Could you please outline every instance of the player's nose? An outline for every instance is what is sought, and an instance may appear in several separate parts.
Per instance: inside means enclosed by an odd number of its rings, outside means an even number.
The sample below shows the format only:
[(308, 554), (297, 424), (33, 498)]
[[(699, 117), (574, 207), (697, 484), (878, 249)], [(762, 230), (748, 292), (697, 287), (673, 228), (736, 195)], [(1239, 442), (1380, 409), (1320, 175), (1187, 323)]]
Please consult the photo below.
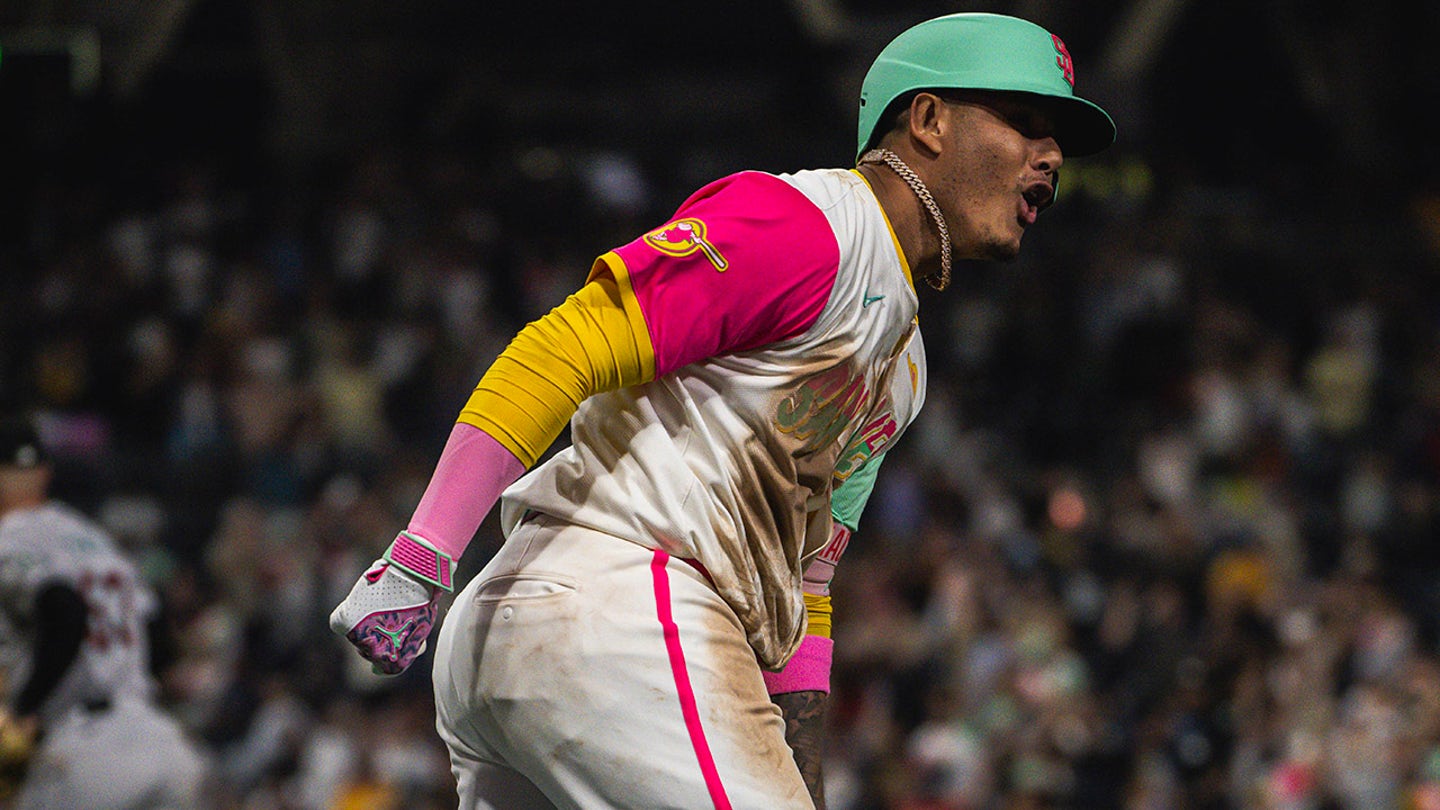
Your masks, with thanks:
[(1063, 153), (1058, 143), (1052, 135), (1038, 139), (1033, 139), (1033, 148), (1030, 166), (1037, 171), (1046, 174), (1055, 173), (1064, 163)]

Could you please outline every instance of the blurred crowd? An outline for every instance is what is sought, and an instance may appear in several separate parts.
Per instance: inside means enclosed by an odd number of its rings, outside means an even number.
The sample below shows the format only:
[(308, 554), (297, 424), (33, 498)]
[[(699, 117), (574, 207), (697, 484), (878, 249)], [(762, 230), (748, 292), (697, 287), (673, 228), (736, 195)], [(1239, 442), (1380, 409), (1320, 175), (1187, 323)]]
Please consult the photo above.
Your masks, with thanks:
[[(1350, 206), (1319, 178), (1260, 176), (1254, 185), (1204, 186), (1171, 157), (1123, 150), (1067, 168), (1059, 203), (1026, 238), (1025, 256), (1011, 265), (962, 265), (947, 293), (920, 292), (932, 381), (925, 412), (884, 463), (876, 493), (835, 579), (836, 657), (826, 770), (831, 810), (1002, 810), (1038, 808), (1440, 809), (1440, 376), (1440, 204), (1396, 194), (1387, 207)], [(427, 658), (400, 678), (377, 678), (326, 626), (326, 615), (409, 518), (461, 404), (510, 335), (582, 284), (593, 257), (658, 225), (692, 188), (726, 166), (703, 156), (662, 177), (624, 150), (561, 150), (532, 145), (511, 151), (380, 147), (304, 171), (190, 150), (134, 173), (51, 172), (37, 182), (0, 281), (0, 405), (34, 413), (58, 463), (58, 494), (102, 521), (137, 558), (162, 597), (165, 629), (156, 646), (163, 700), (215, 758), (210, 795), (222, 810), (339, 810), (454, 807), (453, 782), (434, 725)], [(492, 516), (461, 563), (461, 580), (477, 572), (501, 541)]]

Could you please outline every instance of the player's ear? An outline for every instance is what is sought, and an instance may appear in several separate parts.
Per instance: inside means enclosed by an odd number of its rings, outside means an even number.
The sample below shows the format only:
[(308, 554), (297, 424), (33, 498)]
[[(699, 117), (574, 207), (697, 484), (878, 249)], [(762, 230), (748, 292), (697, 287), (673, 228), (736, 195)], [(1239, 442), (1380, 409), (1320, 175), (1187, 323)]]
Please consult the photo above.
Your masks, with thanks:
[(910, 103), (908, 121), (908, 136), (921, 152), (933, 157), (942, 152), (943, 136), (953, 120), (949, 106), (937, 94), (922, 91), (915, 94)]

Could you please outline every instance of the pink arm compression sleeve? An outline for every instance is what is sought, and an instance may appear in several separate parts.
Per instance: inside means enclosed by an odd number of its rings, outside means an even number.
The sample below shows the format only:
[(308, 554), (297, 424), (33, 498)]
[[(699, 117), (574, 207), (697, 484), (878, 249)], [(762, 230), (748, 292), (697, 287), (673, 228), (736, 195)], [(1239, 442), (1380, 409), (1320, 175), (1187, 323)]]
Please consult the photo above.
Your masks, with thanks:
[(460, 557), (503, 490), (518, 479), (525, 472), (525, 465), (510, 451), (484, 431), (465, 423), (456, 423), (443, 450), (433, 475), (408, 525), (408, 531), (418, 535), (456, 559)]

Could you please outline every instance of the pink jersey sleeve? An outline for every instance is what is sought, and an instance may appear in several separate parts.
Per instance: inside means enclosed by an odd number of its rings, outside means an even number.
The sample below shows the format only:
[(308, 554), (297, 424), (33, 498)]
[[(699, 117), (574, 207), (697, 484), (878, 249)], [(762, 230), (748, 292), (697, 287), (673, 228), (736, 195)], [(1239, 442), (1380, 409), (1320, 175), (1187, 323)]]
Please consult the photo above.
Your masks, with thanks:
[[(716, 181), (700, 189), (682, 204), (669, 222), (600, 259), (615, 273), (628, 275), (628, 285), (639, 308), (654, 347), (657, 376), (710, 356), (756, 348), (801, 334), (815, 322), (829, 299), (839, 264), (839, 245), (823, 212), (802, 193), (778, 177), (760, 172), (743, 172)], [(624, 267), (612, 266), (616, 256)]]

